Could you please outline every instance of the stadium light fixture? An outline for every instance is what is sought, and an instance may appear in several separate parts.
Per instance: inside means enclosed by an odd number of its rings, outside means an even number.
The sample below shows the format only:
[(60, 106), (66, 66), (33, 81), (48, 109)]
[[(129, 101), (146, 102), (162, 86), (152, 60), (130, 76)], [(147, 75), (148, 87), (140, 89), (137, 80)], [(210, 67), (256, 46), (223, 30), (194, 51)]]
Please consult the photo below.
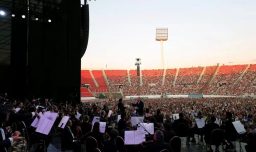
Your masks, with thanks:
[(156, 41), (160, 41), (161, 49), (161, 66), (164, 70), (165, 68), (164, 53), (164, 49), (163, 45), (164, 41), (167, 41), (168, 39), (168, 28), (156, 28)]
[(142, 83), (140, 77), (141, 75), (140, 74), (141, 70), (140, 72), (141, 59), (139, 58), (134, 59), (136, 60), (135, 65), (137, 69), (137, 91), (140, 96), (140, 87)]
[(140, 74), (140, 70), (141, 60), (140, 58), (136, 58), (135, 66), (137, 67), (137, 75), (139, 78)]
[(6, 17), (6, 11), (2, 10), (0, 10), (0, 16), (4, 17), (5, 15)]
[(135, 66), (136, 65), (137, 66), (141, 65), (141, 59), (140, 58), (136, 58)]
[(167, 41), (168, 39), (168, 28), (156, 28), (156, 41)]

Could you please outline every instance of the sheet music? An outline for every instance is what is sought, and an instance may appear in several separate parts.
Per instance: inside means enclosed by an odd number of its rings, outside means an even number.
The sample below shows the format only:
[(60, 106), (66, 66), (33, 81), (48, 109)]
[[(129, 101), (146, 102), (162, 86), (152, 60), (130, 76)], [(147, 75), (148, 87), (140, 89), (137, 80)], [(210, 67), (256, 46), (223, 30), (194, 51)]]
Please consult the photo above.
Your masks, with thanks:
[(242, 134), (247, 132), (246, 131), (243, 124), (239, 121), (235, 121), (233, 122), (232, 122), (234, 127), (235, 127), (236, 130), (238, 134)]
[(48, 118), (51, 118), (52, 120), (51, 116), (51, 112), (49, 111), (47, 111), (43, 113), (43, 117), (44, 116)]
[(50, 130), (48, 127), (50, 124), (51, 126), (50, 121), (51, 120), (49, 120), (44, 116), (40, 118), (37, 129), (36, 128), (36, 132), (41, 133), (47, 135), (49, 134)]
[(38, 105), (37, 104), (36, 109), (40, 108), (45, 109), (45, 107)]
[(67, 123), (70, 118), (69, 116), (63, 116), (58, 126), (59, 127), (64, 129)]
[(145, 141), (145, 136), (144, 132), (140, 131), (125, 131), (125, 145), (136, 145), (140, 144)]
[(133, 145), (134, 143), (134, 138), (135, 140), (134, 135), (134, 131), (125, 131), (125, 145)]
[(37, 117), (36, 116), (31, 125), (31, 126), (35, 128), (37, 128), (37, 127), (39, 123), (40, 117), (44, 116), (43, 115), (41, 111), (38, 115), (39, 115), (39, 118)]
[(32, 127), (37, 128), (39, 121), (40, 120), (36, 117), (33, 121), (31, 125)]
[(105, 133), (106, 129), (106, 122), (99, 122), (100, 126), (100, 133)]
[(109, 110), (107, 117), (109, 118), (112, 114), (114, 112), (111, 110)]
[(220, 127), (222, 122), (221, 119), (217, 118), (216, 118), (215, 123), (219, 125)]
[(117, 124), (121, 118), (121, 115), (118, 115), (117, 118)]
[(134, 145), (135, 144), (140, 144), (146, 141), (145, 138), (145, 133), (142, 131), (134, 131), (135, 137)]
[(77, 111), (75, 117), (78, 121), (79, 120), (82, 114), (81, 114), (78, 112)]
[(172, 114), (173, 121), (174, 120), (180, 119), (179, 118), (179, 114)]
[(98, 116), (94, 116), (93, 120), (92, 121), (92, 126), (93, 126), (95, 122), (100, 122), (100, 117)]
[(18, 107), (16, 108), (15, 109), (15, 113), (19, 112), (19, 111), (22, 109)]
[(205, 119), (203, 118), (200, 119), (198, 118), (195, 119), (196, 124), (199, 129), (204, 127), (205, 125)]
[(151, 133), (149, 134), (153, 135), (154, 133), (154, 123), (139, 123), (138, 128), (137, 126), (137, 130), (142, 131), (144, 131), (145, 134)]
[(55, 122), (58, 115), (57, 113), (47, 111), (47, 112), (44, 113), (42, 117), (41, 116), (37, 127), (36, 132), (41, 133), (47, 135), (48, 135), (54, 123)]
[(138, 125), (139, 123), (143, 123), (144, 119), (144, 117), (131, 117), (131, 123), (133, 127)]

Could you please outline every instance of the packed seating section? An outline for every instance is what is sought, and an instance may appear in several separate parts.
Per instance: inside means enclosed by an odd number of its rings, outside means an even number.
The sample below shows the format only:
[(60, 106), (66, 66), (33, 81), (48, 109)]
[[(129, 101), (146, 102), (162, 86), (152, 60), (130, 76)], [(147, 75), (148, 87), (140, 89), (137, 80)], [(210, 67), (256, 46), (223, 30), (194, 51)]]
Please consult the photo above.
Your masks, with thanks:
[[(89, 70), (81, 70), (81, 84), (89, 84), (89, 89), (91, 93), (85, 93), (85, 91), (81, 92), (82, 96), (89, 96), (93, 93), (102, 92), (122, 92), (124, 96), (135, 95), (149, 95), (172, 94), (176, 95), (179, 94), (198, 94), (221, 95), (234, 95), (255, 94), (256, 90), (256, 67), (255, 63), (250, 65), (223, 65), (200, 67), (195, 67), (175, 69), (166, 69), (166, 71), (159, 69), (145, 70), (141, 70), (140, 75), (141, 76), (137, 76), (137, 70), (91, 70), (91, 74)], [(105, 71), (105, 75), (103, 74)]]

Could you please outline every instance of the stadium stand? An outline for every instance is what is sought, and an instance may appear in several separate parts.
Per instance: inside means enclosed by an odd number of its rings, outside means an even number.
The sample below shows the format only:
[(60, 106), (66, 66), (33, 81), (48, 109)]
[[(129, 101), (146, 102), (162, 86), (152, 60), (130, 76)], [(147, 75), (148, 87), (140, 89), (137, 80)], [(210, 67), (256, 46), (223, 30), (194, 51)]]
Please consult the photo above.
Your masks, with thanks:
[(215, 93), (216, 94), (223, 95), (227, 94), (231, 95), (232, 94), (231, 89), (234, 84), (241, 75), (244, 70), (246, 69), (247, 65), (232, 65), (230, 66), (225, 65), (221, 66), (217, 74), (213, 83), (215, 84), (217, 89)]
[(175, 76), (177, 72), (177, 69), (167, 69), (166, 72), (164, 84), (164, 92), (169, 93), (171, 93), (175, 79)]
[(161, 94), (162, 92), (162, 88), (161, 90), (162, 86), (163, 76), (163, 70), (156, 69), (158, 70), (143, 70), (142, 73), (142, 81), (143, 83), (141, 92), (144, 94), (152, 94), (150, 95)]
[(197, 93), (197, 83), (200, 76), (203, 70), (203, 68), (201, 67), (194, 67), (190, 68), (182, 68), (179, 70), (179, 74), (176, 81), (176, 86), (180, 85), (179, 88), (180, 90), (178, 91), (182, 94), (186, 94)]
[(213, 78), (218, 68), (218, 66), (209, 66), (207, 67), (206, 67), (205, 71), (201, 79), (201, 82), (200, 80), (198, 84), (200, 89), (201, 86), (201, 88), (200, 92), (207, 94), (210, 92), (208, 86), (211, 81)]
[(130, 86), (125, 88), (124, 89), (123, 91), (124, 95), (139, 95), (140, 91), (138, 91), (138, 89), (141, 84), (140, 82), (141, 78), (140, 76), (138, 79), (137, 72), (136, 70), (129, 70), (129, 76), (130, 82)]
[(80, 90), (82, 98), (83, 97), (92, 97), (94, 96), (89, 89), (89, 88), (92, 89), (96, 87), (94, 82), (93, 81), (90, 73), (89, 70), (82, 70), (81, 73), (81, 85)]
[(116, 92), (120, 91), (120, 87), (122, 88), (126, 88), (130, 86), (129, 82), (128, 81), (128, 75), (127, 70), (105, 70), (105, 71), (107, 78), (107, 79), (109, 83), (110, 91), (112, 92)]
[(120, 92), (123, 96), (140, 95), (154, 95), (171, 94), (175, 95), (194, 94), (225, 95), (255, 95), (256, 89), (256, 65), (254, 64), (249, 65), (243, 64), (245, 65), (223, 65), (200, 67), (195, 67), (175, 69), (166, 69), (165, 71), (160, 69), (144, 70), (140, 71), (141, 75), (138, 78), (136, 70), (91, 70), (93, 71), (85, 70), (81, 70), (82, 78), (81, 84), (88, 84), (89, 86), (88, 90), (83, 89), (82, 96), (90, 96), (95, 93), (104, 92)]
[(249, 65), (248, 67), (249, 68), (244, 71), (244, 75), (242, 76), (240, 80), (238, 80), (236, 84), (234, 86), (232, 90), (233, 90), (233, 94), (237, 95), (241, 95), (242, 93), (253, 94), (255, 95), (256, 93), (256, 64), (251, 64), (253, 65)]
[(102, 70), (92, 70), (92, 73), (94, 77), (96, 82), (98, 83), (98, 87), (96, 88), (96, 92), (108, 92), (108, 87), (106, 81), (104, 77), (103, 72)]
[(81, 96), (84, 97), (93, 97), (94, 95), (90, 92), (88, 88), (82, 87), (81, 88), (80, 92), (81, 90)]

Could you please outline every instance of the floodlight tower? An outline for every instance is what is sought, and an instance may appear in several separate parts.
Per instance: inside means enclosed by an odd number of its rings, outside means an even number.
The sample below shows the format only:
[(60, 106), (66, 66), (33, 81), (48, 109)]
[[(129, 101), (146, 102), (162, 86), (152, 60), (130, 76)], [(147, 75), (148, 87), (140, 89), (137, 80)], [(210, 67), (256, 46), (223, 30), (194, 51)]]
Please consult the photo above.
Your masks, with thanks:
[(164, 70), (165, 68), (164, 53), (164, 48), (163, 46), (164, 42), (168, 40), (168, 28), (156, 28), (156, 41), (160, 41), (161, 49), (161, 66)]
[(140, 71), (141, 59), (140, 58), (136, 58), (135, 66), (137, 67), (137, 91), (140, 96), (140, 83), (141, 85), (140, 80)]

